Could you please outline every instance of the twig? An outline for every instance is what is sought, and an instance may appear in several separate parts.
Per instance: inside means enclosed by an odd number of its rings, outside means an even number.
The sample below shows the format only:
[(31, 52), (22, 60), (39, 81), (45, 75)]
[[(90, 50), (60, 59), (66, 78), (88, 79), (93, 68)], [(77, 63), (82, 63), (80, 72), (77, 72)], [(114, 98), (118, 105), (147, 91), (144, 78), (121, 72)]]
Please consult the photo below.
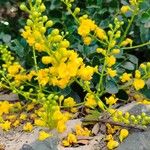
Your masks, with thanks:
[(112, 125), (119, 126), (127, 128), (134, 129), (142, 131), (145, 131), (146, 129), (147, 128), (137, 125), (130, 125), (132, 124), (128, 125), (123, 123), (115, 122), (111, 120), (105, 119), (96, 119), (98, 120), (94, 119), (96, 120), (92, 119), (94, 120), (90, 119), (88, 120), (86, 119), (81, 120), (84, 122), (93, 122), (106, 123), (104, 124), (108, 123)]

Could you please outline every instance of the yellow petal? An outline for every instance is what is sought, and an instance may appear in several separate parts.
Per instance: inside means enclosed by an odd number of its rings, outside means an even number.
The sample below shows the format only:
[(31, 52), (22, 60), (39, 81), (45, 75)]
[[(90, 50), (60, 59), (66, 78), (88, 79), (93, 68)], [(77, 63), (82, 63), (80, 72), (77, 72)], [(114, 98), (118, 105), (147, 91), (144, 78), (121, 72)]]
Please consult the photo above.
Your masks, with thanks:
[(129, 135), (129, 133), (127, 129), (122, 129), (120, 132), (119, 138), (121, 142)]

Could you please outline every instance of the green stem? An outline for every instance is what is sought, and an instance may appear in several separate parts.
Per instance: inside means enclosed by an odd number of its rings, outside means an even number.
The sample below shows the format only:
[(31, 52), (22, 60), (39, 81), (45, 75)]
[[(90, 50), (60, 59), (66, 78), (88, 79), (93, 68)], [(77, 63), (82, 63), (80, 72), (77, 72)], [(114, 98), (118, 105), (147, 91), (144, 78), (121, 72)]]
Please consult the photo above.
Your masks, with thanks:
[[(79, 103), (72, 107), (77, 107), (82, 105), (86, 102), (82, 102), (80, 103)], [(60, 108), (72, 108), (69, 106), (60, 106)]]
[(139, 45), (138, 45), (130, 47), (125, 47), (120, 49), (126, 50), (138, 48), (148, 45), (150, 45), (150, 41)]
[(119, 46), (123, 40), (124, 40), (127, 35), (133, 21), (136, 15), (136, 13), (134, 13), (131, 18), (127, 27), (120, 41)]
[(103, 65), (101, 74), (100, 75), (100, 81), (99, 79), (98, 87), (97, 94), (101, 91), (103, 78), (105, 69), (106, 67), (106, 58), (104, 61), (104, 65)]
[(33, 47), (33, 58), (35, 67), (36, 73), (38, 70), (37, 59), (36, 58), (35, 49)]

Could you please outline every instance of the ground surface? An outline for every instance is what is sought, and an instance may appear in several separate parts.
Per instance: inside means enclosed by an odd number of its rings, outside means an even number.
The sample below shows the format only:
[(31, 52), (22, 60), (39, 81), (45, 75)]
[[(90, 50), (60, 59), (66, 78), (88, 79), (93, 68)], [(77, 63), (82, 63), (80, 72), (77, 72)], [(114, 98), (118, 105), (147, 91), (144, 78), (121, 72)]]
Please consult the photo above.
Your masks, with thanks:
[[(52, 132), (54, 136), (53, 138), (50, 138), (42, 142), (41, 142), (37, 140), (38, 136), (38, 132), (42, 129), (37, 127), (30, 133), (23, 132), (21, 127), (13, 131), (12, 130), (8, 132), (4, 132), (0, 129), (0, 150), (3, 150), (3, 147), (5, 147), (4, 150), (86, 150), (106, 150), (106, 147), (103, 147), (103, 137), (105, 137), (101, 134), (96, 135), (98, 136), (93, 137), (84, 145), (77, 147), (70, 148), (65, 148), (61, 146), (60, 141), (74, 128), (76, 124), (80, 124), (81, 123), (80, 119), (74, 119), (76, 120), (72, 120), (68, 121), (67, 126), (68, 128), (66, 132), (62, 134), (58, 134), (54, 129)], [(150, 129), (148, 128), (145, 132), (133, 131), (131, 133), (127, 139), (116, 149), (119, 150), (150, 150)], [(118, 109), (120, 109), (125, 112), (128, 111), (132, 113), (133, 114), (140, 114), (141, 112), (145, 112), (149, 114), (150, 114), (150, 106), (140, 105), (134, 102), (129, 104), (125, 106)]]

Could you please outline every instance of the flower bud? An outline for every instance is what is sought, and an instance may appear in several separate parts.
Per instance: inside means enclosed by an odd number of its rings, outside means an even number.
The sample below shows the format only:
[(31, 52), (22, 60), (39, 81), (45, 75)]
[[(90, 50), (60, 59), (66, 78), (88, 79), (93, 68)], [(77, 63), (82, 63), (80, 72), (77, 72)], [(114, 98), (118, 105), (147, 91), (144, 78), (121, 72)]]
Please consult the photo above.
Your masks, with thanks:
[(53, 21), (50, 20), (46, 22), (45, 27), (51, 27), (53, 25)]
[(41, 4), (42, 0), (36, 0), (36, 2), (38, 5)]
[(74, 14), (78, 14), (80, 12), (80, 8), (78, 7), (76, 7), (74, 11)]
[(27, 9), (27, 8), (25, 4), (26, 3), (22, 3), (20, 6), (20, 9), (24, 11), (28, 10)]
[(141, 64), (140, 67), (141, 68), (144, 70), (146, 69), (146, 65), (145, 64)]
[(55, 30), (52, 30), (51, 34), (54, 35), (58, 35), (59, 34), (59, 30), (57, 29), (53, 29)]
[(34, 25), (33, 24), (33, 23), (29, 18), (27, 21), (27, 25), (30, 26)]
[(45, 27), (41, 27), (40, 30), (43, 34), (44, 33), (46, 32), (46, 28)]
[(43, 22), (45, 22), (49, 19), (48, 18), (46, 15), (42, 17)]
[(48, 100), (51, 100), (54, 96), (54, 94), (50, 94), (48, 97)]
[(59, 98), (58, 94), (57, 96), (56, 94), (54, 97), (55, 100), (58, 100)]
[(120, 49), (113, 49), (112, 52), (114, 54), (119, 54), (120, 53)]
[(42, 5), (40, 7), (40, 11), (43, 12), (47, 9), (46, 8), (44, 4), (42, 2)]
[(148, 61), (147, 66), (150, 67), (150, 62), (149, 63)]
[(112, 29), (113, 27), (113, 25), (111, 24), (109, 24), (109, 28)]

